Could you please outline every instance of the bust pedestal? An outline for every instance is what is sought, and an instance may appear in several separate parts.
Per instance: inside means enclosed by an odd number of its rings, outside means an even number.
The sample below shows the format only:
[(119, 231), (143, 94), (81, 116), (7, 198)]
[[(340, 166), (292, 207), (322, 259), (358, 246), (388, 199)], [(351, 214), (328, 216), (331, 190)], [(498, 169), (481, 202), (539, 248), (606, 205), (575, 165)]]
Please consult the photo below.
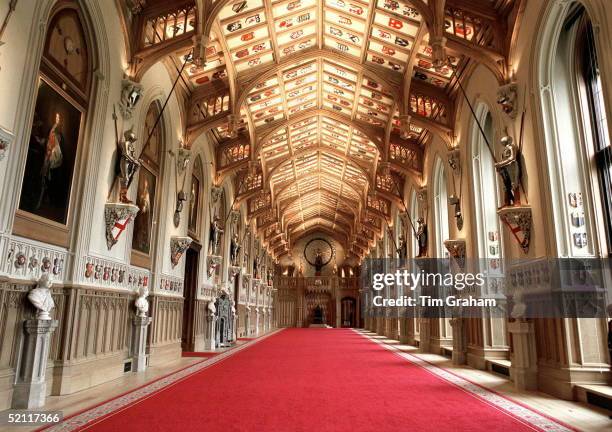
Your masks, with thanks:
[(205, 342), (204, 351), (214, 351), (216, 348), (216, 321), (217, 319), (215, 315), (211, 313), (209, 313), (206, 318), (207, 320), (207, 337)]
[(537, 375), (537, 357), (535, 341), (535, 330), (532, 322), (518, 320), (509, 323), (508, 329), (512, 336), (514, 349), (511, 366), (511, 376), (517, 389), (522, 390), (535, 390), (538, 388)]
[(146, 346), (148, 326), (151, 322), (153, 318), (146, 316), (134, 316), (132, 320), (133, 326), (133, 337), (132, 341), (133, 353), (133, 359), (132, 372), (143, 372), (146, 368)]
[(450, 320), (450, 323), (452, 327), (453, 347), (452, 356), (452, 361), (453, 365), (462, 365), (467, 363), (467, 331), (464, 319), (455, 317)]
[(260, 325), (261, 313), (258, 307), (256, 310), (255, 334), (254, 332), (255, 337), (259, 336), (260, 333), (259, 328), (260, 330)]
[(48, 319), (33, 319), (26, 320), (24, 324), (25, 336), (17, 371), (17, 380), (13, 391), (12, 404), (12, 409), (34, 409), (44, 406), (46, 397), (46, 371), (49, 352), (51, 335), (57, 326), (59, 321)]

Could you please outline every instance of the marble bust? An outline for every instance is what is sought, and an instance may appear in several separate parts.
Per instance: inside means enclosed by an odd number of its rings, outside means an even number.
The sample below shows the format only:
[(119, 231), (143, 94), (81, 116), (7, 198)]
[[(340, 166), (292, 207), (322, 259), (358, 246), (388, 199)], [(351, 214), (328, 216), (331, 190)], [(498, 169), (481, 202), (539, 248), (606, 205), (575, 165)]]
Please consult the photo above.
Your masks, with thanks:
[(55, 306), (50, 289), (52, 286), (49, 273), (43, 272), (36, 285), (28, 294), (28, 299), (37, 310), (37, 319), (44, 320), (51, 320), (49, 313)]
[(137, 317), (146, 317), (149, 309), (149, 303), (147, 299), (149, 292), (148, 287), (144, 286), (140, 290), (139, 297), (135, 301), (135, 306), (137, 310)]

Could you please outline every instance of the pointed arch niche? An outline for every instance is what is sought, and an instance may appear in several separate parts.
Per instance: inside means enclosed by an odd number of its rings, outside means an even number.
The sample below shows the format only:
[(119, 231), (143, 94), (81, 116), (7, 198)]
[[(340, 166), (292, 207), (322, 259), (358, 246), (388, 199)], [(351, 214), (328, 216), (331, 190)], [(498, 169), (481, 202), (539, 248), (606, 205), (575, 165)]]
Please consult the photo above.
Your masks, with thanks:
[(607, 102), (604, 98), (606, 81), (598, 61), (597, 48), (600, 44), (598, 40), (602, 32), (595, 32), (588, 12), (580, 2), (561, 2), (556, 0), (551, 3), (539, 42), (538, 87), (544, 132), (547, 170), (549, 177), (554, 233), (554, 247), (559, 257), (582, 257), (605, 256), (610, 254), (611, 216), (611, 189), (612, 154), (608, 127)]
[[(447, 258), (449, 254), (444, 243), (449, 237), (448, 201), (447, 178), (445, 171), (445, 165), (441, 158), (437, 157), (434, 165), (433, 178), (433, 202), (435, 233), (435, 258)], [(431, 320), (429, 329), (431, 338), (430, 341), (432, 352), (444, 352), (444, 347), (452, 346), (452, 328), (450, 322), (450, 318), (441, 317), (436, 319)], [(439, 295), (444, 295), (445, 286), (438, 286)], [(438, 271), (443, 271), (441, 266)]]
[[(607, 87), (610, 79), (600, 67), (597, 47), (604, 46), (607, 29), (592, 22), (593, 17), (585, 7), (594, 4), (590, 1), (551, 0), (547, 5), (535, 51), (536, 97), (536, 106), (540, 107), (544, 143), (541, 147), (544, 173), (548, 176), (549, 202), (542, 207), (550, 208), (550, 253), (559, 257), (596, 257), (609, 255), (609, 243), (610, 214), (610, 179), (612, 163), (608, 122), (610, 101), (605, 101), (604, 94), (611, 94)], [(571, 382), (610, 382), (610, 359), (606, 352), (607, 320), (591, 318), (569, 318), (559, 321), (559, 326), (551, 327), (545, 319), (535, 319), (536, 350), (540, 356), (539, 364), (554, 363), (567, 374), (557, 378)], [(572, 347), (550, 347), (549, 341), (575, 337)], [(581, 374), (585, 367), (599, 372), (597, 379)], [(546, 382), (540, 387), (554, 394), (561, 394), (558, 390)], [(563, 394), (571, 394), (572, 387), (568, 385)]]
[(448, 240), (449, 236), (448, 211), (448, 202), (447, 179), (442, 159), (438, 157), (434, 165), (433, 178), (434, 182), (433, 197), (434, 212), (435, 240), (435, 253), (437, 258), (444, 258), (449, 256), (443, 241)]
[(198, 155), (195, 160), (191, 178), (189, 202), (188, 229), (189, 236), (201, 244), (201, 230), (202, 214), (204, 194), (203, 195), (204, 173), (201, 155)]
[(471, 131), (471, 138), (472, 184), (474, 196), (474, 207), (476, 226), (477, 255), (479, 259), (483, 260), (482, 265), (495, 272), (501, 267), (501, 234), (499, 218), (497, 214), (497, 209), (501, 204), (499, 199), (497, 175), (495, 171), (492, 149), (488, 147), (486, 139), (492, 146), (495, 141), (494, 125), (492, 116), (488, 106), (483, 103), (476, 108), (476, 115), (483, 128), (486, 140), (481, 133), (477, 123), (473, 121)]
[(79, 179), (75, 176), (75, 169), (82, 159), (87, 116), (90, 106), (92, 79), (94, 67), (93, 43), (86, 26), (84, 16), (76, 1), (65, 1), (57, 3), (50, 15), (38, 77), (36, 101), (27, 147), (28, 147), (18, 208), (14, 226), (14, 234), (61, 246), (68, 247), (70, 242), (70, 232), (75, 211), (75, 193)]
[(417, 256), (419, 252), (418, 238), (415, 234), (414, 229), (417, 229), (418, 225), (418, 220), (421, 216), (418, 197), (416, 190), (413, 189), (410, 196), (410, 218), (414, 226), (409, 226), (408, 228), (410, 241), (409, 242), (410, 248), (409, 252), (409, 256), (413, 258)]
[[(483, 129), (486, 141), (477, 123), (473, 121), (471, 127), (471, 161), (474, 213), (476, 224), (476, 229), (473, 235), (477, 245), (477, 255), (480, 269), (486, 271), (487, 284), (491, 287), (504, 283), (499, 280), (503, 275), (502, 270), (501, 226), (497, 213), (497, 209), (501, 204), (499, 196), (498, 178), (494, 165), (492, 151), (487, 144), (487, 140), (492, 146), (495, 141), (495, 130), (493, 118), (489, 107), (482, 102), (476, 109), (476, 115)], [(507, 323), (506, 319), (495, 315), (493, 308), (482, 308), (481, 317), (468, 319), (467, 344), (467, 363), (479, 369), (485, 369), (487, 360), (507, 360), (509, 355)]]
[(141, 159), (142, 165), (138, 171), (138, 175), (135, 201), (139, 211), (134, 220), (133, 228), (131, 262), (137, 266), (151, 269), (154, 255), (159, 215), (161, 183), (165, 144), (163, 116), (157, 121), (161, 111), (159, 100), (154, 100), (150, 104), (146, 113), (142, 136), (151, 137), (146, 147), (142, 151)]

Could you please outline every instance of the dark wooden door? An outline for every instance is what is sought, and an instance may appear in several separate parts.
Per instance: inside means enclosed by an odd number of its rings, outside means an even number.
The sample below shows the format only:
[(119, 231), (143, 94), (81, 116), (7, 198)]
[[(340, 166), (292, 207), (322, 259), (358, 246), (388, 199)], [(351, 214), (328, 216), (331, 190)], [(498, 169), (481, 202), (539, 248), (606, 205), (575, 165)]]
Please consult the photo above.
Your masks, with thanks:
[(183, 351), (193, 351), (194, 347), (194, 326), (195, 318), (194, 314), (197, 285), (199, 251), (191, 247), (186, 251), (184, 298), (183, 314), (182, 337), (182, 342), (181, 346)]
[(356, 321), (356, 300), (351, 297), (344, 297), (341, 301), (341, 327), (355, 327)]

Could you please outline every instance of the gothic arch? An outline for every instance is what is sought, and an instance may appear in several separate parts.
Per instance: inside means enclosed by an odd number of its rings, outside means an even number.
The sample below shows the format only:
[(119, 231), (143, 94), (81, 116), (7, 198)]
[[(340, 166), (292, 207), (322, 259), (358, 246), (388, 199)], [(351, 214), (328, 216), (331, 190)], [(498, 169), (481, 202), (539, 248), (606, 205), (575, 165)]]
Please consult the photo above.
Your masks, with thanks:
[(437, 258), (441, 258), (445, 257), (446, 253), (444, 242), (449, 239), (448, 197), (448, 179), (443, 161), (440, 157), (436, 157), (433, 167), (432, 178), (432, 183), (433, 214), (435, 230), (435, 253)]
[[(576, 7), (584, 6), (584, 17), (597, 27), (599, 23), (591, 21), (594, 15), (590, 13), (597, 2), (578, 1), (568, 2), (554, 0), (544, 8), (539, 36), (534, 45), (534, 80), (536, 99), (537, 121), (543, 126), (537, 129), (545, 145), (539, 148), (542, 174), (549, 179), (548, 187), (545, 191), (549, 205), (543, 208), (549, 223), (549, 249), (559, 256), (588, 256), (599, 255), (606, 249), (600, 205), (598, 196), (600, 187), (591, 170), (588, 161), (592, 156), (592, 132), (590, 120), (584, 116), (579, 85), (576, 58), (576, 46), (578, 33), (575, 26), (564, 26), (570, 11), (574, 12)], [(577, 245), (573, 237), (575, 233), (570, 220), (567, 198), (569, 192), (576, 190), (583, 194), (586, 221), (585, 246)], [(608, 79), (602, 79), (602, 83), (606, 112), (610, 112), (610, 98), (605, 97), (612, 94)], [(594, 32), (595, 47), (604, 47), (603, 31)], [(604, 59), (601, 64), (603, 77), (610, 75), (609, 59)]]

